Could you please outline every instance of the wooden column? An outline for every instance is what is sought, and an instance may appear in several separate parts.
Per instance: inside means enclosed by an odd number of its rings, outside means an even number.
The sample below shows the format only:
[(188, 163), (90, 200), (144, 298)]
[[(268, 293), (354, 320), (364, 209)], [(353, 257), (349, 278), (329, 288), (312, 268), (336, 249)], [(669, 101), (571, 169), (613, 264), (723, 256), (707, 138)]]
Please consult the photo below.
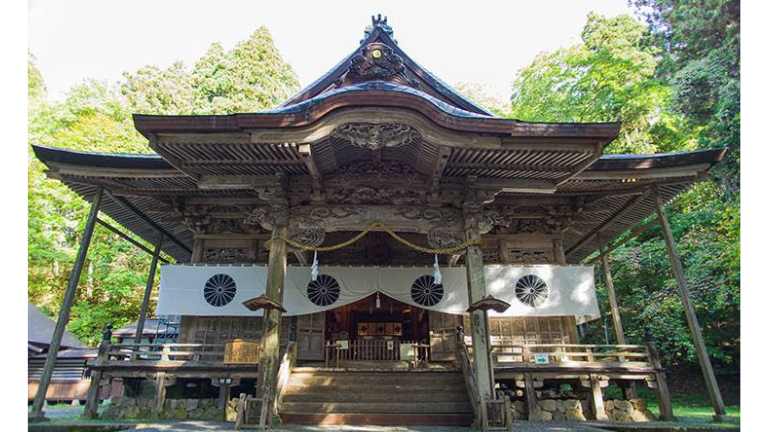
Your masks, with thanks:
[(555, 262), (559, 265), (567, 265), (567, 262), (562, 238), (563, 237), (559, 236), (552, 239), (553, 250), (553, 254)]
[(175, 376), (169, 375), (165, 372), (157, 372), (154, 378), (154, 381), (156, 389), (155, 400), (155, 410), (158, 415), (163, 412), (167, 394), (167, 387), (175, 384), (176, 380)]
[[(267, 394), (276, 395), (276, 382), (280, 361), (280, 335), (282, 311), (275, 309), (265, 310), (259, 365), (259, 372), (257, 397)], [(266, 296), (282, 305), (283, 299), (284, 280), (287, 266), (287, 246), (285, 240), (287, 233), (287, 225), (275, 225), (272, 232), (269, 250), (267, 277)], [(271, 424), (271, 418), (266, 420)]]
[(28, 417), (36, 419), (44, 419), (43, 407), (63, 335), (75, 297), (77, 287), (95, 226), (98, 213), (101, 203), (103, 190), (100, 186), (95, 192), (75, 262), (69, 278), (67, 287), (48, 351), (45, 364), (31, 411)]
[[(616, 340), (618, 345), (625, 345), (626, 341), (618, 305), (618, 303), (613, 282), (611, 269), (608, 258), (609, 253), (605, 252), (601, 246), (600, 251), (600, 258), (604, 273), (606, 286), (608, 294)], [(624, 391), (626, 398), (633, 399), (637, 397), (636, 387), (634, 382), (630, 382)]]
[(596, 420), (602, 421), (609, 420), (605, 409), (601, 384), (598, 376), (590, 374), (589, 381), (591, 392), (591, 398), (590, 400), (594, 415)]
[[(84, 416), (87, 418), (94, 418), (98, 417), (98, 396), (100, 389), (103, 373), (101, 369), (97, 369), (92, 373), (90, 385), (86, 397), (86, 404), (84, 412)], [(103, 363), (107, 358), (107, 353), (109, 349), (109, 341), (103, 340), (99, 345), (97, 359), (97, 363)]]
[(143, 337), (143, 331), (146, 318), (150, 295), (152, 290), (158, 261), (160, 254), (164, 236), (161, 234), (153, 253), (150, 265), (148, 277), (140, 311), (139, 319), (137, 323), (135, 338), (136, 343), (140, 344)]
[(605, 281), (608, 294), (616, 339), (618, 344), (622, 345), (626, 344), (624, 333), (613, 282), (612, 275), (608, 259), (608, 254), (603, 252), (602, 248), (600, 248), (601, 257), (601, 261), (605, 277)]
[(689, 327), (710, 398), (715, 413), (714, 420), (721, 421), (726, 414), (725, 408), (713, 369), (708, 354), (699, 323), (690, 299), (688, 285), (670, 226), (663, 208), (663, 200), (656, 194), (656, 208), (658, 219), (661, 225), (673, 272), (676, 280)]
[(661, 364), (660, 357), (654, 342), (651, 338), (649, 333), (646, 333), (647, 347), (650, 361), (655, 371), (654, 378), (654, 385), (649, 387), (654, 387), (659, 405), (660, 419), (667, 421), (674, 421), (673, 408), (664, 370)]
[(525, 396), (527, 405), (528, 413), (528, 420), (533, 422), (534, 418), (534, 414), (537, 408), (537, 400), (535, 388), (532, 377), (529, 373), (525, 373), (524, 378)]
[[(495, 399), (493, 374), (490, 356), (490, 343), (487, 311), (481, 310), (475, 310), (470, 315), (471, 320), (473, 365), (480, 400), (488, 400)], [(480, 300), (486, 295), (486, 286), (482, 250), (479, 245), (472, 245), (467, 248), (465, 260), (470, 304)], [(480, 235), (477, 216), (465, 217), (465, 233), (467, 241), (480, 241)]]

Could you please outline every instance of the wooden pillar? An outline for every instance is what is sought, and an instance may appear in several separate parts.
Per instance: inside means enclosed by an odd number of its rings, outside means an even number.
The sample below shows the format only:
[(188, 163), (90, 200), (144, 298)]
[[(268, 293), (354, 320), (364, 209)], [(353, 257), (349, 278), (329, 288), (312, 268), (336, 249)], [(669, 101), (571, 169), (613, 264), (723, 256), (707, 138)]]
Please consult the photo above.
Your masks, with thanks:
[(562, 236), (561, 235), (552, 239), (553, 249), (553, 254), (555, 262), (559, 265), (567, 265), (567, 262), (563, 244)]
[(608, 254), (603, 252), (603, 248), (600, 248), (601, 257), (601, 261), (605, 277), (605, 281), (608, 294), (616, 339), (618, 344), (622, 345), (626, 344), (624, 332), (613, 282), (612, 275), (608, 259)]
[(654, 377), (655, 381), (654, 385), (659, 406), (660, 418), (666, 421), (674, 421), (673, 408), (664, 370), (661, 364), (660, 357), (654, 342), (647, 332), (647, 347), (649, 356), (649, 360), (655, 371)]
[[(263, 395), (275, 395), (277, 374), (280, 362), (280, 333), (282, 312), (277, 309), (270, 309), (265, 311), (263, 322), (263, 327), (260, 358), (257, 397), (263, 397)], [(285, 240), (287, 233), (287, 225), (275, 225), (272, 232), (269, 251), (267, 277), (266, 296), (282, 305), (283, 299), (284, 280), (287, 266), (287, 246)], [(262, 402), (268, 404), (271, 402), (266, 400)], [(271, 424), (271, 416), (268, 420)]]
[(714, 417), (715, 421), (721, 421), (726, 414), (725, 408), (713, 369), (708, 354), (699, 323), (690, 299), (688, 287), (681, 262), (670, 226), (663, 208), (662, 198), (656, 194), (656, 208), (658, 219), (661, 225), (673, 272), (676, 279), (681, 300), (697, 354), (711, 402), (715, 413)]
[[(84, 416), (87, 418), (94, 418), (98, 417), (98, 399), (103, 373), (101, 369), (95, 370), (91, 376), (91, 380), (86, 397), (86, 404), (84, 412)], [(109, 341), (102, 341), (99, 345), (97, 357), (97, 363), (103, 363), (107, 358), (107, 353), (109, 349)]]
[(164, 372), (158, 372), (155, 376), (155, 385), (156, 389), (155, 402), (155, 410), (158, 415), (163, 412), (164, 406), (166, 400), (167, 390), (167, 386), (174, 385), (176, 381), (175, 376), (169, 375)]
[(590, 400), (594, 415), (596, 420), (602, 421), (609, 420), (605, 409), (603, 398), (602, 389), (599, 378), (596, 375), (590, 374), (589, 381), (591, 391), (590, 394), (591, 398)]
[[(490, 344), (487, 311), (481, 310), (474, 310), (471, 314), (471, 331), (473, 354), (473, 367), (480, 400), (490, 400), (495, 399), (492, 365), (490, 358)], [(482, 250), (480, 246), (475, 244), (467, 248), (465, 260), (469, 294), (469, 303), (471, 304), (483, 298), (486, 294), (486, 286)], [(476, 214), (465, 218), (465, 233), (468, 242), (481, 240)]]
[(158, 261), (164, 237), (162, 234), (161, 234), (152, 256), (145, 290), (141, 306), (139, 318), (136, 329), (135, 338), (136, 343), (140, 344), (143, 337), (143, 331), (146, 318), (150, 295), (152, 290)]
[(537, 399), (534, 385), (532, 377), (529, 373), (524, 373), (524, 380), (525, 394), (528, 412), (528, 420), (533, 422), (534, 418), (534, 413), (537, 407)]
[(67, 287), (48, 351), (45, 364), (34, 401), (29, 417), (35, 419), (44, 419), (43, 407), (63, 335), (75, 297), (77, 287), (94, 229), (102, 197), (103, 190), (100, 186), (95, 192), (75, 262), (69, 278)]
[[(618, 345), (625, 345), (626, 341), (625, 337), (614, 286), (612, 276), (610, 265), (608, 258), (609, 253), (604, 251), (602, 247), (600, 249), (600, 257), (605, 279), (606, 287), (608, 294), (616, 340)], [(626, 399), (635, 399), (637, 395), (635, 383), (631, 382), (624, 390)]]

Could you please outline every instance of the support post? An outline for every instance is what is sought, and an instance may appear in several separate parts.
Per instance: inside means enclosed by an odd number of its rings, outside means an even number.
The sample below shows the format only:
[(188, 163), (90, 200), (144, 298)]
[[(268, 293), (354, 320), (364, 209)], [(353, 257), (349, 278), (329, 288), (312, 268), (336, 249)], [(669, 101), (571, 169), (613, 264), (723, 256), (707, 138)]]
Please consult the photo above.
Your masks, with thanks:
[[(471, 312), (471, 323), (473, 355), (473, 368), (476, 374), (475, 378), (479, 394), (479, 400), (494, 400), (494, 382), (492, 364), (490, 357), (490, 343), (487, 310), (475, 310)], [(486, 286), (482, 250), (479, 245), (474, 244), (467, 247), (465, 260), (469, 294), (469, 303), (471, 304), (483, 298), (486, 294)], [(471, 242), (480, 240), (479, 222), (476, 214), (465, 215), (465, 233), (467, 241)]]
[(152, 259), (150, 265), (149, 271), (140, 311), (139, 319), (137, 323), (135, 338), (136, 343), (140, 344), (143, 337), (143, 331), (148, 308), (150, 295), (152, 291), (157, 265), (161, 250), (164, 236), (161, 232), (159, 239), (153, 252)]
[(537, 409), (537, 400), (536, 393), (532, 377), (529, 373), (525, 373), (524, 378), (525, 396), (527, 405), (528, 413), (528, 421), (535, 421), (535, 413)]
[(590, 374), (589, 378), (591, 393), (591, 404), (596, 421), (606, 421), (608, 418), (605, 408), (603, 398), (602, 389), (600, 383), (599, 377), (592, 374)]
[(674, 421), (673, 409), (665, 372), (661, 364), (660, 358), (655, 344), (651, 337), (650, 333), (646, 331), (646, 340), (650, 363), (651, 363), (655, 371), (654, 377), (655, 381), (655, 390), (659, 406), (660, 418), (666, 421)]
[(44, 419), (43, 407), (50, 382), (63, 335), (75, 297), (77, 287), (90, 244), (102, 198), (103, 190), (100, 186), (95, 192), (75, 262), (69, 278), (67, 287), (48, 351), (44, 368), (29, 417), (36, 420)]
[[(84, 412), (84, 417), (93, 419), (98, 417), (98, 396), (100, 389), (103, 373), (102, 369), (98, 369), (93, 372), (86, 398), (86, 404)], [(103, 339), (99, 345), (97, 357), (97, 362), (102, 363), (107, 360), (107, 353), (109, 349), (109, 341)]]
[[(264, 314), (263, 329), (261, 345), (261, 354), (259, 362), (259, 369), (257, 397), (265, 398), (262, 403), (271, 404), (266, 395), (276, 395), (276, 382), (280, 359), (280, 333), (282, 312), (278, 309), (267, 309)], [(268, 262), (266, 294), (268, 298), (282, 304), (283, 298), (284, 281), (287, 267), (287, 246), (284, 239), (287, 235), (287, 224), (273, 226), (270, 244)], [(267, 421), (271, 424), (271, 414)]]
[[(608, 253), (605, 252), (601, 246), (600, 251), (600, 257), (605, 278), (606, 288), (607, 289), (613, 323), (617, 344), (621, 345), (625, 345), (626, 341), (625, 337), (614, 286), (612, 276), (610, 265), (608, 258)], [(625, 394), (628, 399), (633, 399), (637, 397), (636, 386), (632, 381), (626, 389)]]
[(613, 282), (611, 270), (608, 259), (607, 254), (604, 254), (602, 248), (600, 248), (601, 257), (601, 261), (605, 277), (605, 281), (608, 294), (616, 339), (618, 344), (622, 345), (626, 344), (624, 332)]
[(661, 225), (673, 272), (677, 282), (679, 293), (698, 358), (704, 377), (711, 403), (715, 413), (713, 417), (715, 421), (722, 421), (726, 415), (725, 407), (708, 354), (699, 323), (689, 296), (689, 291), (682, 265), (668, 220), (664, 211), (662, 198), (656, 193), (655, 200), (658, 219)]
[(563, 244), (562, 236), (559, 236), (552, 239), (554, 260), (559, 265), (567, 265), (567, 261)]

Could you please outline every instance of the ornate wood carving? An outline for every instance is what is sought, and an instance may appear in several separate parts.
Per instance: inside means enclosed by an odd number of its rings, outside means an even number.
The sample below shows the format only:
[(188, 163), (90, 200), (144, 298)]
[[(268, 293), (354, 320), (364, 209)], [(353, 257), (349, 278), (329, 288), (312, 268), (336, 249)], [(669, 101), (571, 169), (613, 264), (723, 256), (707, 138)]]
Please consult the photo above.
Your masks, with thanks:
[(345, 141), (354, 146), (370, 150), (377, 150), (388, 147), (398, 147), (416, 143), (421, 140), (421, 135), (417, 129), (409, 125), (400, 123), (374, 123), (357, 122), (343, 124), (334, 129), (332, 136)]
[(206, 248), (204, 251), (204, 262), (209, 263), (243, 263), (254, 262), (255, 258), (251, 248)]
[(405, 67), (402, 58), (395, 53), (393, 49), (385, 44), (375, 42), (366, 45), (359, 50), (357, 54), (350, 59), (348, 70), (342, 81), (353, 83), (374, 80), (392, 80), (396, 78), (405, 79)]

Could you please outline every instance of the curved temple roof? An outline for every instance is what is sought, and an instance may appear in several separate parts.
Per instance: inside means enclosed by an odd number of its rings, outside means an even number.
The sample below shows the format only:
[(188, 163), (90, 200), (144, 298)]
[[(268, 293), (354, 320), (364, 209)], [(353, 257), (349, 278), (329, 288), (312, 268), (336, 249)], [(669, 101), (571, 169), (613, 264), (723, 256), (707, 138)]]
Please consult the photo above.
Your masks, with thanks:
[(179, 203), (217, 199), (266, 205), (256, 188), (288, 179), (292, 190), (309, 191), (295, 200), (299, 203), (311, 202), (328, 189), (348, 187), (350, 173), (366, 184), (371, 176), (388, 181), (387, 186), (403, 183), (410, 204), (433, 206), (438, 197), (444, 206), (456, 205), (451, 197), (468, 186), (494, 192), (493, 206), (511, 208), (518, 200), (531, 199), (575, 209), (563, 236), (569, 262), (577, 262), (654, 211), (651, 187), (667, 201), (688, 187), (724, 156), (724, 150), (652, 155), (602, 155), (604, 147), (618, 135), (620, 123), (535, 123), (499, 118), (466, 99), (407, 56), (394, 40), (386, 19), (374, 19), (359, 47), (329, 72), (275, 109), (256, 113), (184, 116), (134, 115), (135, 125), (158, 154), (102, 154), (34, 146), (35, 155), (49, 167), (48, 173), (89, 201), (99, 185), (108, 191), (101, 209), (121, 224), (149, 242), (156, 242), (159, 230), (165, 234), (164, 250), (179, 261), (189, 260), (194, 236)]

